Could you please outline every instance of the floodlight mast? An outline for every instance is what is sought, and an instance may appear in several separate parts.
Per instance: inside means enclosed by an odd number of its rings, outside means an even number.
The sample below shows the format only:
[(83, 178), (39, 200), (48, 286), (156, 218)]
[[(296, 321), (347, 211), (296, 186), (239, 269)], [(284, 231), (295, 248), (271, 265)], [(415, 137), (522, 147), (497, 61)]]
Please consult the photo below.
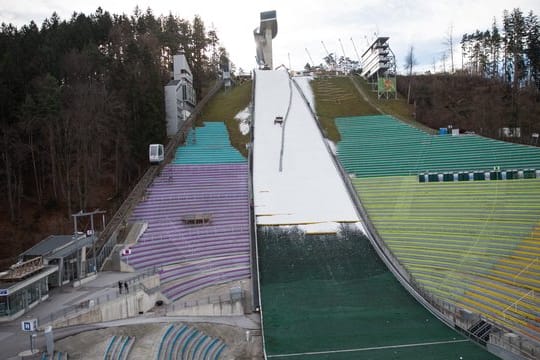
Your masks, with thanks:
[(356, 47), (352, 37), (350, 39), (353, 45), (354, 50), (357, 57), (358, 62), (361, 63), (361, 60)]
[(346, 59), (346, 54), (341, 40), (339, 37), (338, 40), (340, 44), (342, 51), (344, 59), (345, 57)]
[(313, 66), (315, 65), (312, 58), (310, 53), (306, 47), (305, 50), (307, 54), (310, 61), (310, 65)]
[(332, 57), (331, 56), (326, 47), (324, 42), (321, 39), (321, 43), (327, 55), (327, 57), (330, 67), (331, 65), (332, 70), (334, 70), (337, 64), (336, 63), (335, 59)]

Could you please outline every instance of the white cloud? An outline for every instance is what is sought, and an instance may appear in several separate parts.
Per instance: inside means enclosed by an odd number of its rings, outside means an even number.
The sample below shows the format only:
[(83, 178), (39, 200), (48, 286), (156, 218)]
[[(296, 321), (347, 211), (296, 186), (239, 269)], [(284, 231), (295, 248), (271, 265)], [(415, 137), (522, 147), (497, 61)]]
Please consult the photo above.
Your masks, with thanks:
[(149, 1), (119, 0), (105, 4), (96, 0), (32, 0), (28, 1), (0, 0), (0, 21), (21, 26), (32, 20), (39, 24), (55, 10), (62, 18), (69, 18), (73, 12), (93, 13), (99, 6), (112, 13), (132, 13), (137, 3), (142, 10), (151, 7), (155, 15), (171, 13), (190, 20), (196, 14), (200, 14), (208, 29), (213, 23), (224, 46), (229, 50), (233, 62), (245, 69), (250, 69), (254, 66), (255, 47), (252, 32), (258, 25), (260, 11), (277, 10), (278, 34), (274, 42), (274, 64), (288, 64), (289, 53), (293, 68), (301, 68), (309, 60), (304, 48), (308, 48), (315, 62), (320, 62), (325, 55), (320, 41), (324, 41), (329, 51), (341, 55), (342, 51), (338, 39), (342, 40), (345, 52), (349, 57), (356, 58), (351, 41), (352, 36), (360, 54), (365, 50), (367, 41), (373, 39), (374, 33), (390, 37), (390, 45), (395, 52), (399, 69), (409, 45), (414, 45), (420, 64), (418, 68), (431, 69), (433, 57), (438, 59), (444, 48), (443, 41), (449, 26), (453, 23), (455, 40), (458, 44), (463, 33), (490, 28), (494, 17), (501, 20), (503, 10), (518, 7), (527, 12), (531, 10), (540, 16), (540, 3), (536, 0), (479, 0), (475, 1), (457, 0), (451, 1), (405, 0), (335, 0), (331, 1), (313, 0), (296, 0), (220, 1), (203, 0), (174, 2), (162, 0)]

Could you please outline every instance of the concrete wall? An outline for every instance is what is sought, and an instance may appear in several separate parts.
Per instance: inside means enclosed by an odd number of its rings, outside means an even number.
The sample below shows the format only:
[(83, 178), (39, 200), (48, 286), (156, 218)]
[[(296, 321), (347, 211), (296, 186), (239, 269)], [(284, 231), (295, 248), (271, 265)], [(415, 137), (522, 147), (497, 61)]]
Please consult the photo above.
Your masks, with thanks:
[(51, 325), (55, 328), (82, 324), (86, 324), (116, 320), (137, 316), (151, 309), (154, 305), (159, 293), (155, 293), (150, 295), (146, 294), (143, 290), (139, 290), (134, 293), (123, 295), (115, 299), (103, 304), (95, 305), (87, 310), (69, 318), (60, 318), (55, 320)]
[[(163, 300), (164, 296), (159, 292), (146, 293), (140, 285), (137, 290), (130, 293), (121, 295), (113, 300), (103, 303), (91, 305), (88, 309), (81, 309), (81, 312), (71, 316), (57, 319), (50, 324), (55, 328), (74, 325), (109, 321), (127, 318), (137, 316), (148, 311), (153, 308), (157, 300)], [(148, 289), (157, 288), (160, 284), (160, 280), (158, 275), (153, 275), (141, 280), (141, 284)]]
[(182, 307), (182, 305), (168, 307), (167, 316), (221, 316), (244, 315), (244, 307), (241, 299), (234, 301), (226, 301), (213, 304), (209, 303), (205, 303), (198, 305), (186, 307)]

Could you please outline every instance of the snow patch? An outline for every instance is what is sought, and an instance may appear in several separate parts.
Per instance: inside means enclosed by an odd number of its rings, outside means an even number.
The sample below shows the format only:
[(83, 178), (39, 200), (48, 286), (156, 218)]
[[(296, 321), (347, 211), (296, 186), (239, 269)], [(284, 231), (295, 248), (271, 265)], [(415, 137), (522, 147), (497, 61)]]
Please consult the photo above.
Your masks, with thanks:
[[(360, 221), (353, 203), (331, 155), (328, 151), (322, 135), (311, 114), (310, 110), (296, 87), (290, 81), (286, 71), (268, 71), (257, 71), (256, 78), (254, 121), (255, 141), (253, 149), (253, 158), (254, 162), (253, 179), (255, 213), (258, 225), (296, 225), (308, 232), (315, 233), (333, 233), (337, 231), (341, 222), (356, 223)], [(294, 79), (304, 93), (311, 107), (314, 107), (314, 100), (307, 76)], [(291, 102), (288, 116), (283, 123), (275, 122), (276, 117), (286, 117), (290, 98)]]
[(249, 134), (250, 128), (250, 118), (251, 114), (249, 110), (249, 107), (247, 107), (235, 115), (234, 119), (238, 121), (239, 121), (239, 128), (243, 136)]

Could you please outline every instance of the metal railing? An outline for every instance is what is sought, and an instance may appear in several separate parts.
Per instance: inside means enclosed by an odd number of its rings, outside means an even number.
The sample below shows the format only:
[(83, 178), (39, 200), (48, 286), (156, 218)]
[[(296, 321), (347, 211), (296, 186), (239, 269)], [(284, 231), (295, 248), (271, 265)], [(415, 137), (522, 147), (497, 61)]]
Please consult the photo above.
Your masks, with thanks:
[(128, 293), (124, 292), (120, 293), (116, 284), (112, 284), (111, 289), (115, 289), (101, 296), (92, 297), (76, 304), (65, 307), (62, 309), (51, 313), (38, 319), (41, 327), (46, 324), (49, 324), (59, 319), (70, 319), (86, 312), (90, 309), (100, 305), (105, 304), (118, 298), (126, 295), (131, 292), (135, 294), (138, 290), (142, 290), (148, 293), (153, 292), (160, 287), (147, 288), (141, 281), (158, 273), (159, 268), (148, 268), (144, 272), (126, 280), (123, 280), (122, 283), (127, 283), (129, 291)]

